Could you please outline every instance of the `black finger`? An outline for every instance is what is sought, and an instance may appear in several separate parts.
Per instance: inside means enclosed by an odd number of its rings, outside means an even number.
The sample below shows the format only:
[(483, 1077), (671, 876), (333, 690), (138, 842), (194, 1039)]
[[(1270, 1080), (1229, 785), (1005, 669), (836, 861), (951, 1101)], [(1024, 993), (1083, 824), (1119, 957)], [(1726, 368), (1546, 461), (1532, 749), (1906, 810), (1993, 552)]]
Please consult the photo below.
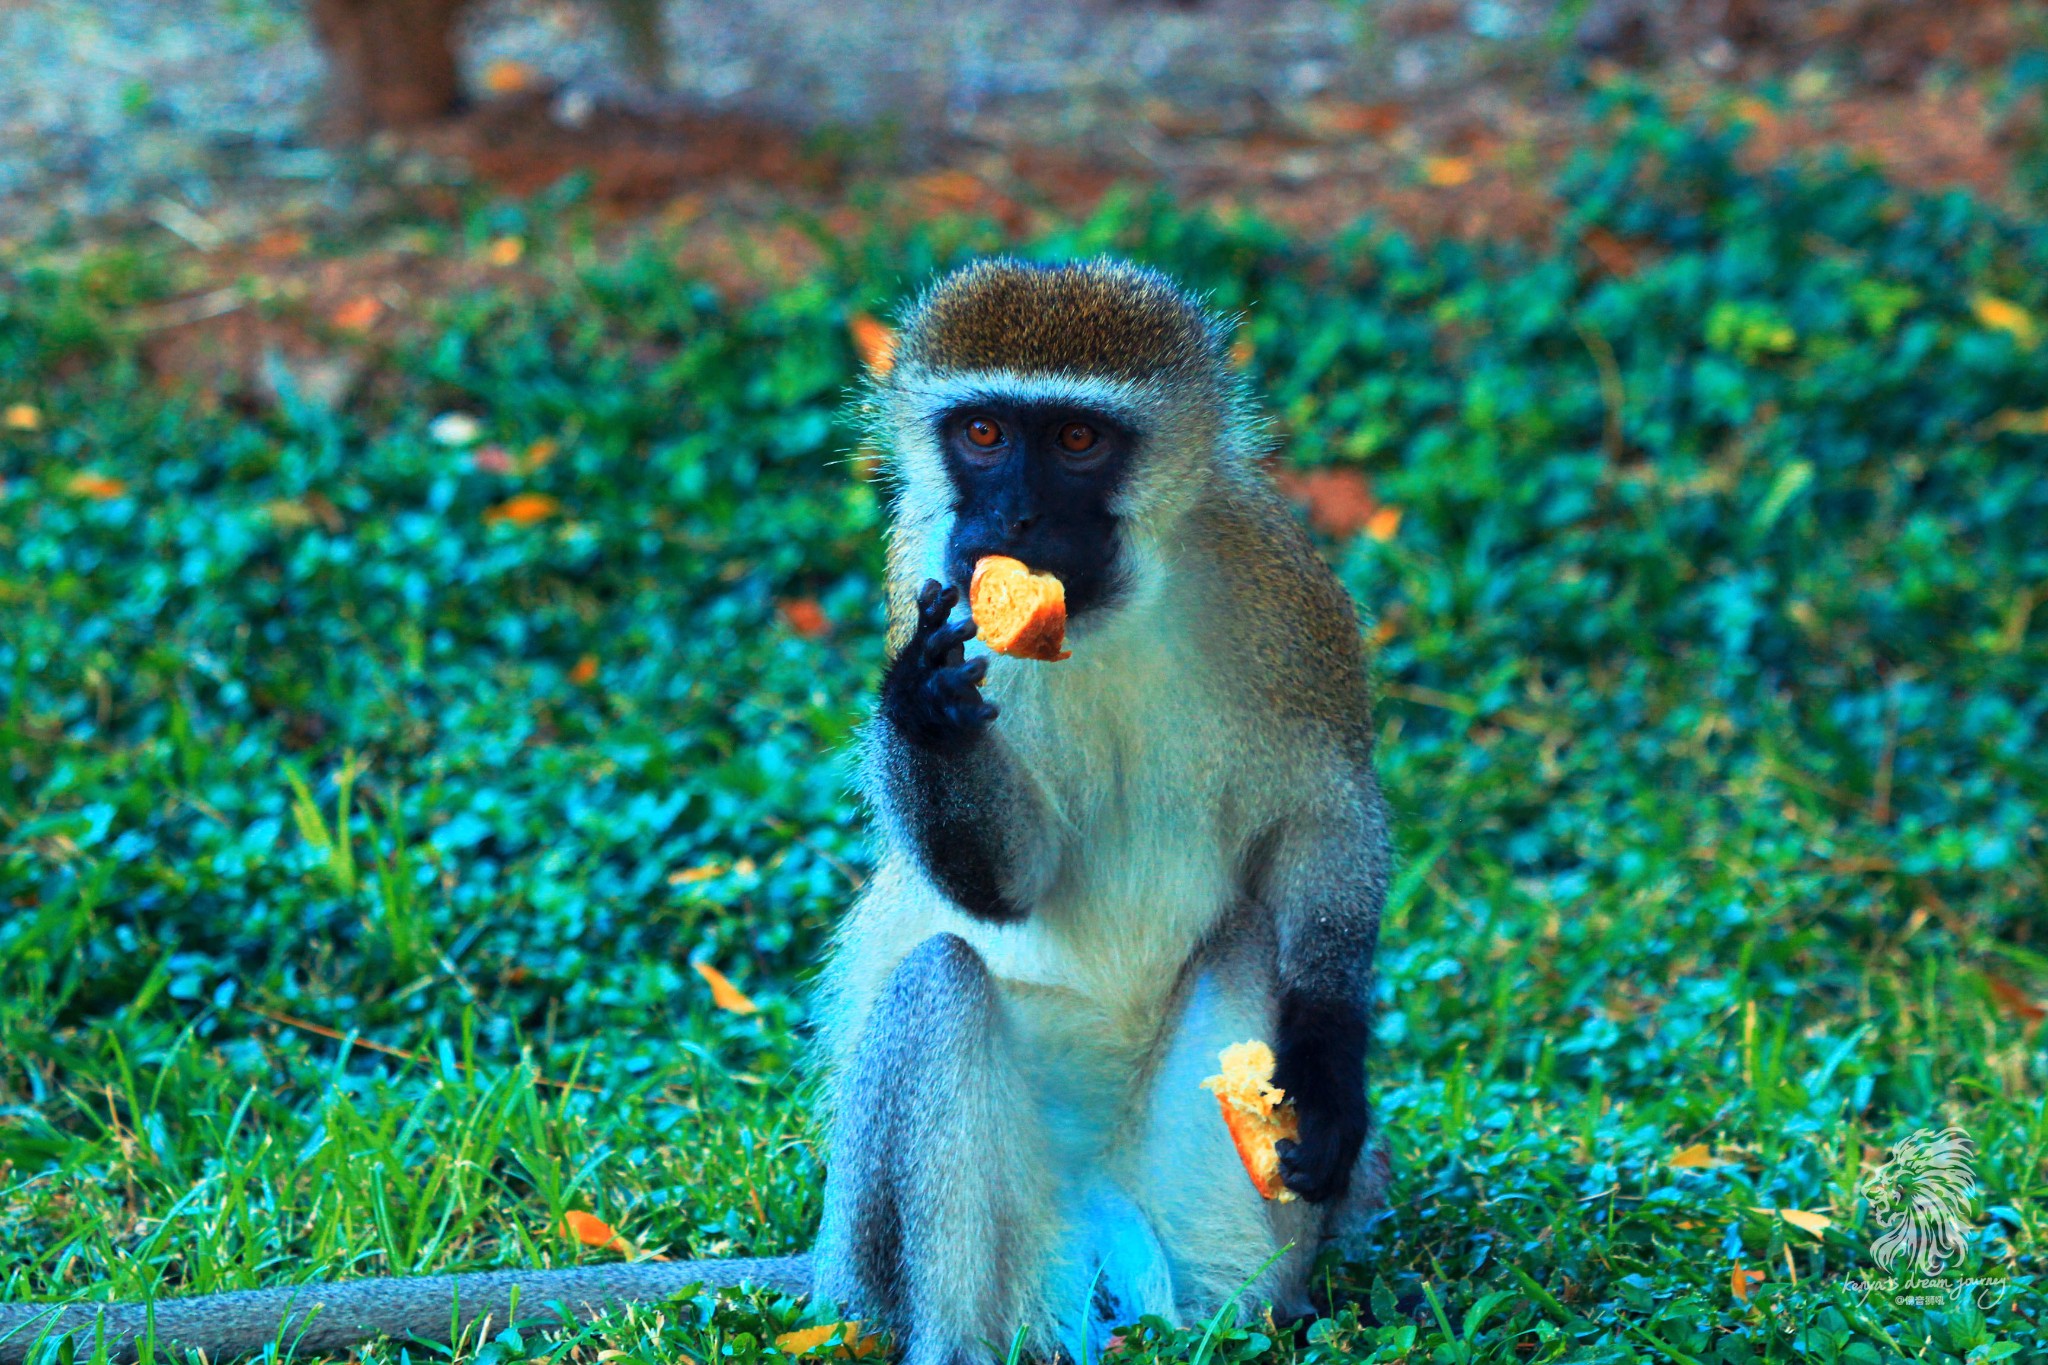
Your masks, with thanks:
[(933, 675), (934, 688), (956, 695), (975, 695), (975, 688), (984, 669), (980, 667), (984, 661), (979, 660), (969, 663), (959, 664), (938, 670)]
[(974, 635), (976, 627), (971, 619), (950, 623), (936, 630), (929, 636), (925, 646), (925, 659), (928, 665), (935, 668), (957, 661), (961, 654), (964, 641)]

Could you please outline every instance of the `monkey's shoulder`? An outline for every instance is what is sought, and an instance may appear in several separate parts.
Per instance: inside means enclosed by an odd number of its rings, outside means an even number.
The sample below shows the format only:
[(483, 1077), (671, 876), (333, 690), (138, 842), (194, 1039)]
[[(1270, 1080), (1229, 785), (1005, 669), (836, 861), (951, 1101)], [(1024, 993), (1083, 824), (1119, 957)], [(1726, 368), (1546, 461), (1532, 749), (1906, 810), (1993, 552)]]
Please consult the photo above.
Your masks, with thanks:
[(1312, 717), (1344, 730), (1370, 730), (1370, 706), (1359, 620), (1354, 603), (1283, 500), (1263, 474), (1247, 470), (1228, 497), (1206, 499), (1190, 517), (1190, 540), (1213, 566), (1221, 610), (1196, 626), (1211, 640), (1211, 647), (1260, 688), (1260, 699), (1284, 714)]

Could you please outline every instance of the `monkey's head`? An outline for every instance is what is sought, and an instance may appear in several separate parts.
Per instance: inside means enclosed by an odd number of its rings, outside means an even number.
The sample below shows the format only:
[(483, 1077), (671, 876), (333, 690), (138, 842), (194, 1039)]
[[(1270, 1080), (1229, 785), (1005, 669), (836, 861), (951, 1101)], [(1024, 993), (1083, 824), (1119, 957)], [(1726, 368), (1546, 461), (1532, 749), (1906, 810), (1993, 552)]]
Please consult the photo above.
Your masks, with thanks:
[(933, 577), (966, 591), (975, 563), (984, 555), (1005, 554), (1064, 581), (1069, 617), (1085, 632), (1088, 619), (1125, 599), (1176, 524), (1226, 462), (1251, 456), (1242, 385), (1229, 363), (1227, 327), (1156, 271), (1107, 260), (1051, 266), (997, 258), (965, 267), (930, 288), (904, 318), (891, 369), (874, 379), (874, 398), (891, 453), (896, 495), (892, 577), (899, 592)]

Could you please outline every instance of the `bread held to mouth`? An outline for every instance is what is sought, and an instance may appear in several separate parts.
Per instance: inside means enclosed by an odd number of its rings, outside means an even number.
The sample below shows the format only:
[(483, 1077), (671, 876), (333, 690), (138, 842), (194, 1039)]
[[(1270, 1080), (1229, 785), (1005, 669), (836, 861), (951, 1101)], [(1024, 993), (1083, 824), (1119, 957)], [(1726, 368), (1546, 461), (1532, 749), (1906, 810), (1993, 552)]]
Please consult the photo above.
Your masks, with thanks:
[(969, 606), (981, 640), (997, 653), (1041, 661), (1059, 661), (1071, 656), (1063, 647), (1066, 618), (1064, 587), (1058, 578), (1048, 573), (1033, 573), (1024, 563), (1008, 556), (990, 555), (978, 560), (970, 582)]
[(1203, 1080), (1202, 1086), (1216, 1094), (1221, 1112), (1243, 1166), (1263, 1197), (1276, 1202), (1290, 1202), (1298, 1198), (1282, 1181), (1277, 1142), (1298, 1138), (1298, 1116), (1292, 1102), (1271, 1082), (1275, 1066), (1275, 1056), (1266, 1042), (1253, 1040), (1228, 1046), (1218, 1055), (1222, 1073)]

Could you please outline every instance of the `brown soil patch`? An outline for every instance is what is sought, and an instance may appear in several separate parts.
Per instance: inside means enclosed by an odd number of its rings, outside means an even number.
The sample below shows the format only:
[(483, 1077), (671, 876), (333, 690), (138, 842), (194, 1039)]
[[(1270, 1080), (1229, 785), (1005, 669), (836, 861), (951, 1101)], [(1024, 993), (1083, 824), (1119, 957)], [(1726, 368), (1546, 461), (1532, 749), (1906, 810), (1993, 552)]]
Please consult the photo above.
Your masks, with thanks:
[(610, 107), (591, 111), (575, 126), (555, 116), (551, 95), (536, 90), (487, 101), (472, 112), (416, 139), (421, 148), (465, 162), (477, 177), (508, 195), (530, 196), (577, 172), (590, 177), (592, 199), (604, 209), (623, 214), (646, 212), (715, 182), (741, 180), (788, 190), (829, 194), (843, 178), (835, 158), (809, 147), (795, 131), (738, 115), (678, 112), (653, 113)]

